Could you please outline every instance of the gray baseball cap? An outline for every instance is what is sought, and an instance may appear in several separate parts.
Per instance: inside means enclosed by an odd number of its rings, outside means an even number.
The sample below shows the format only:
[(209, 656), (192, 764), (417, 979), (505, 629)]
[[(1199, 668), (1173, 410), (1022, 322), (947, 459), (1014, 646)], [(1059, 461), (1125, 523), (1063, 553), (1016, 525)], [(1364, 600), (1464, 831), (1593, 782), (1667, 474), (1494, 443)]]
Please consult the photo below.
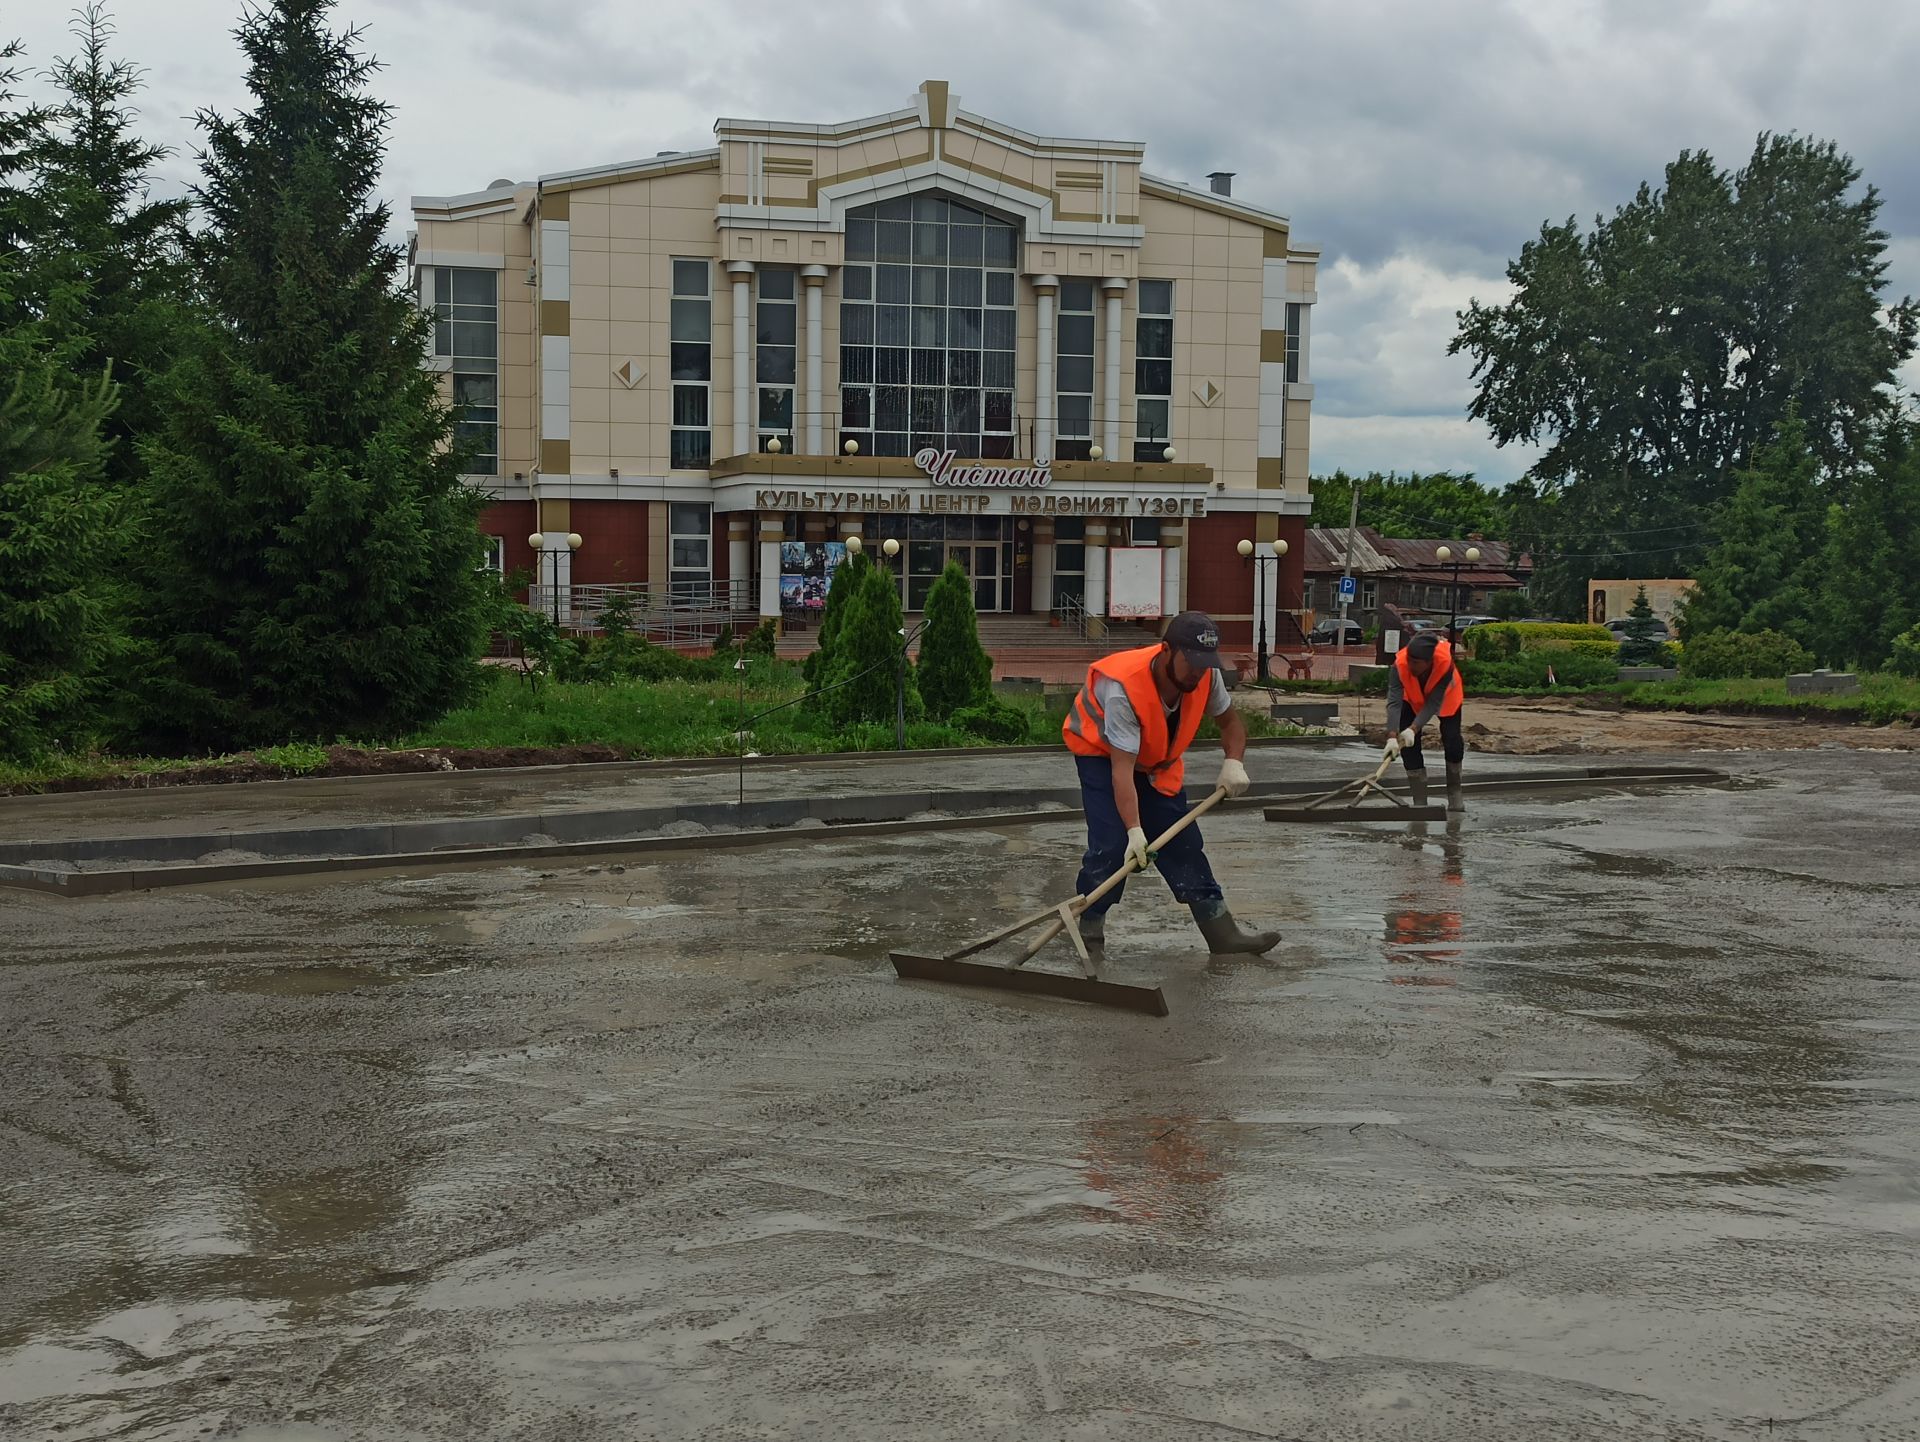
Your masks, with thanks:
[(1164, 642), (1186, 656), (1190, 663), (1198, 668), (1225, 669), (1218, 652), (1219, 636), (1217, 626), (1210, 616), (1201, 611), (1187, 611), (1176, 615), (1167, 625), (1161, 638)]

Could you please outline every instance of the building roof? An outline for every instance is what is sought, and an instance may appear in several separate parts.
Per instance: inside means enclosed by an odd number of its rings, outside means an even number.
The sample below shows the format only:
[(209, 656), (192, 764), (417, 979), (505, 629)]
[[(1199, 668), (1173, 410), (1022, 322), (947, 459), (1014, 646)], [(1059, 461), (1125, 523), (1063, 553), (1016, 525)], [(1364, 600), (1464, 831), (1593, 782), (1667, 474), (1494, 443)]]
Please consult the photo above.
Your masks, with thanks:
[[(1456, 579), (1452, 563), (1439, 561), (1437, 550), (1443, 544), (1463, 553), (1467, 545), (1477, 546), (1482, 554), (1477, 566), (1462, 566), (1457, 574), (1461, 585), (1495, 586), (1520, 584), (1532, 571), (1531, 559), (1523, 553), (1515, 558), (1506, 542), (1485, 539), (1423, 538), (1389, 538), (1364, 525), (1355, 529), (1352, 570), (1356, 576), (1393, 572), (1398, 578), (1444, 584)], [(1340, 574), (1346, 569), (1347, 528), (1308, 528), (1305, 569), (1308, 574)]]

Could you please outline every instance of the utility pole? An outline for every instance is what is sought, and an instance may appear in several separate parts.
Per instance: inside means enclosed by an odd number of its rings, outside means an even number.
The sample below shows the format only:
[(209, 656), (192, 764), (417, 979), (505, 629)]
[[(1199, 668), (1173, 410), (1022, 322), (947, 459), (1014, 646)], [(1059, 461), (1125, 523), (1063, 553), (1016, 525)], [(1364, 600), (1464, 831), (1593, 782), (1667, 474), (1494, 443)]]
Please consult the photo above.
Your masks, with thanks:
[(1346, 582), (1351, 579), (1359, 498), (1360, 479), (1357, 475), (1353, 480), (1349, 524), (1347, 531), (1340, 606), (1339, 633), (1336, 639), (1336, 647), (1344, 647), (1349, 606)]

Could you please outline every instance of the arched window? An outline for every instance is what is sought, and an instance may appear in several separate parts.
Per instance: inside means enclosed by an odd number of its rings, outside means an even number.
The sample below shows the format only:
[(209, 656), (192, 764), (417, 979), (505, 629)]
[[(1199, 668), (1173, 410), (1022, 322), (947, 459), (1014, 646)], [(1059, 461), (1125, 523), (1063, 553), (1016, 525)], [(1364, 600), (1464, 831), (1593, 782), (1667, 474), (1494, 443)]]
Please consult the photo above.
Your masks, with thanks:
[(963, 458), (1014, 456), (1018, 425), (1014, 411), (1018, 226), (939, 192), (881, 202), (849, 213), (841, 308), (841, 441), (856, 440), (865, 455), (910, 456), (921, 448), (952, 449)]

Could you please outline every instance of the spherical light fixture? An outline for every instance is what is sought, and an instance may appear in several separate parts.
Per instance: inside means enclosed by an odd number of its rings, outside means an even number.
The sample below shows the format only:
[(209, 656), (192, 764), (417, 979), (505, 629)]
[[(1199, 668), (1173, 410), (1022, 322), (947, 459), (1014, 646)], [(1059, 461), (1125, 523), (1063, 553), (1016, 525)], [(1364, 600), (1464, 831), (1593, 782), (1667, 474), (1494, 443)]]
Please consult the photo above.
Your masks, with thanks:
[(851, 456), (858, 454), (860, 447), (858, 441), (850, 438), (843, 443), (843, 451), (846, 455)]
[(782, 451), (782, 444), (778, 436), (770, 437), (765, 448), (770, 453), (777, 454)]
[(582, 547), (583, 543), (583, 537), (578, 533), (570, 533), (566, 537), (567, 544), (569, 549), (576, 551)]
[(1277, 557), (1283, 557), (1288, 553), (1289, 547), (1288, 542), (1282, 538), (1277, 538), (1270, 543), (1273, 554)]
[(1101, 461), (1105, 455), (1102, 447), (1096, 444), (1089, 447), (1089, 460), (1095, 462)]
[(1443, 563), (1450, 562), (1452, 555), (1452, 551), (1450, 547), (1443, 544), (1438, 547), (1436, 551), (1436, 556), (1439, 561)]
[(545, 538), (542, 533), (536, 532), (530, 534), (527, 539), (529, 547), (538, 552), (544, 545)]
[(1478, 547), (1470, 546), (1465, 553), (1465, 559), (1470, 565), (1479, 562), (1482, 553)]
[(885, 555), (890, 559), (896, 557), (900, 550), (900, 542), (895, 538), (887, 538), (884, 543), (882, 548)]
[(1238, 554), (1243, 558), (1248, 558), (1252, 556), (1255, 548), (1254, 543), (1249, 539), (1242, 538), (1237, 544), (1236, 549)]
[(846, 537), (844, 542), (847, 552), (851, 555), (859, 555), (863, 548), (863, 541), (861, 536), (854, 534)]
[(1173, 446), (1169, 445), (1162, 451), (1163, 460), (1170, 463), (1176, 459), (1176, 450)]

